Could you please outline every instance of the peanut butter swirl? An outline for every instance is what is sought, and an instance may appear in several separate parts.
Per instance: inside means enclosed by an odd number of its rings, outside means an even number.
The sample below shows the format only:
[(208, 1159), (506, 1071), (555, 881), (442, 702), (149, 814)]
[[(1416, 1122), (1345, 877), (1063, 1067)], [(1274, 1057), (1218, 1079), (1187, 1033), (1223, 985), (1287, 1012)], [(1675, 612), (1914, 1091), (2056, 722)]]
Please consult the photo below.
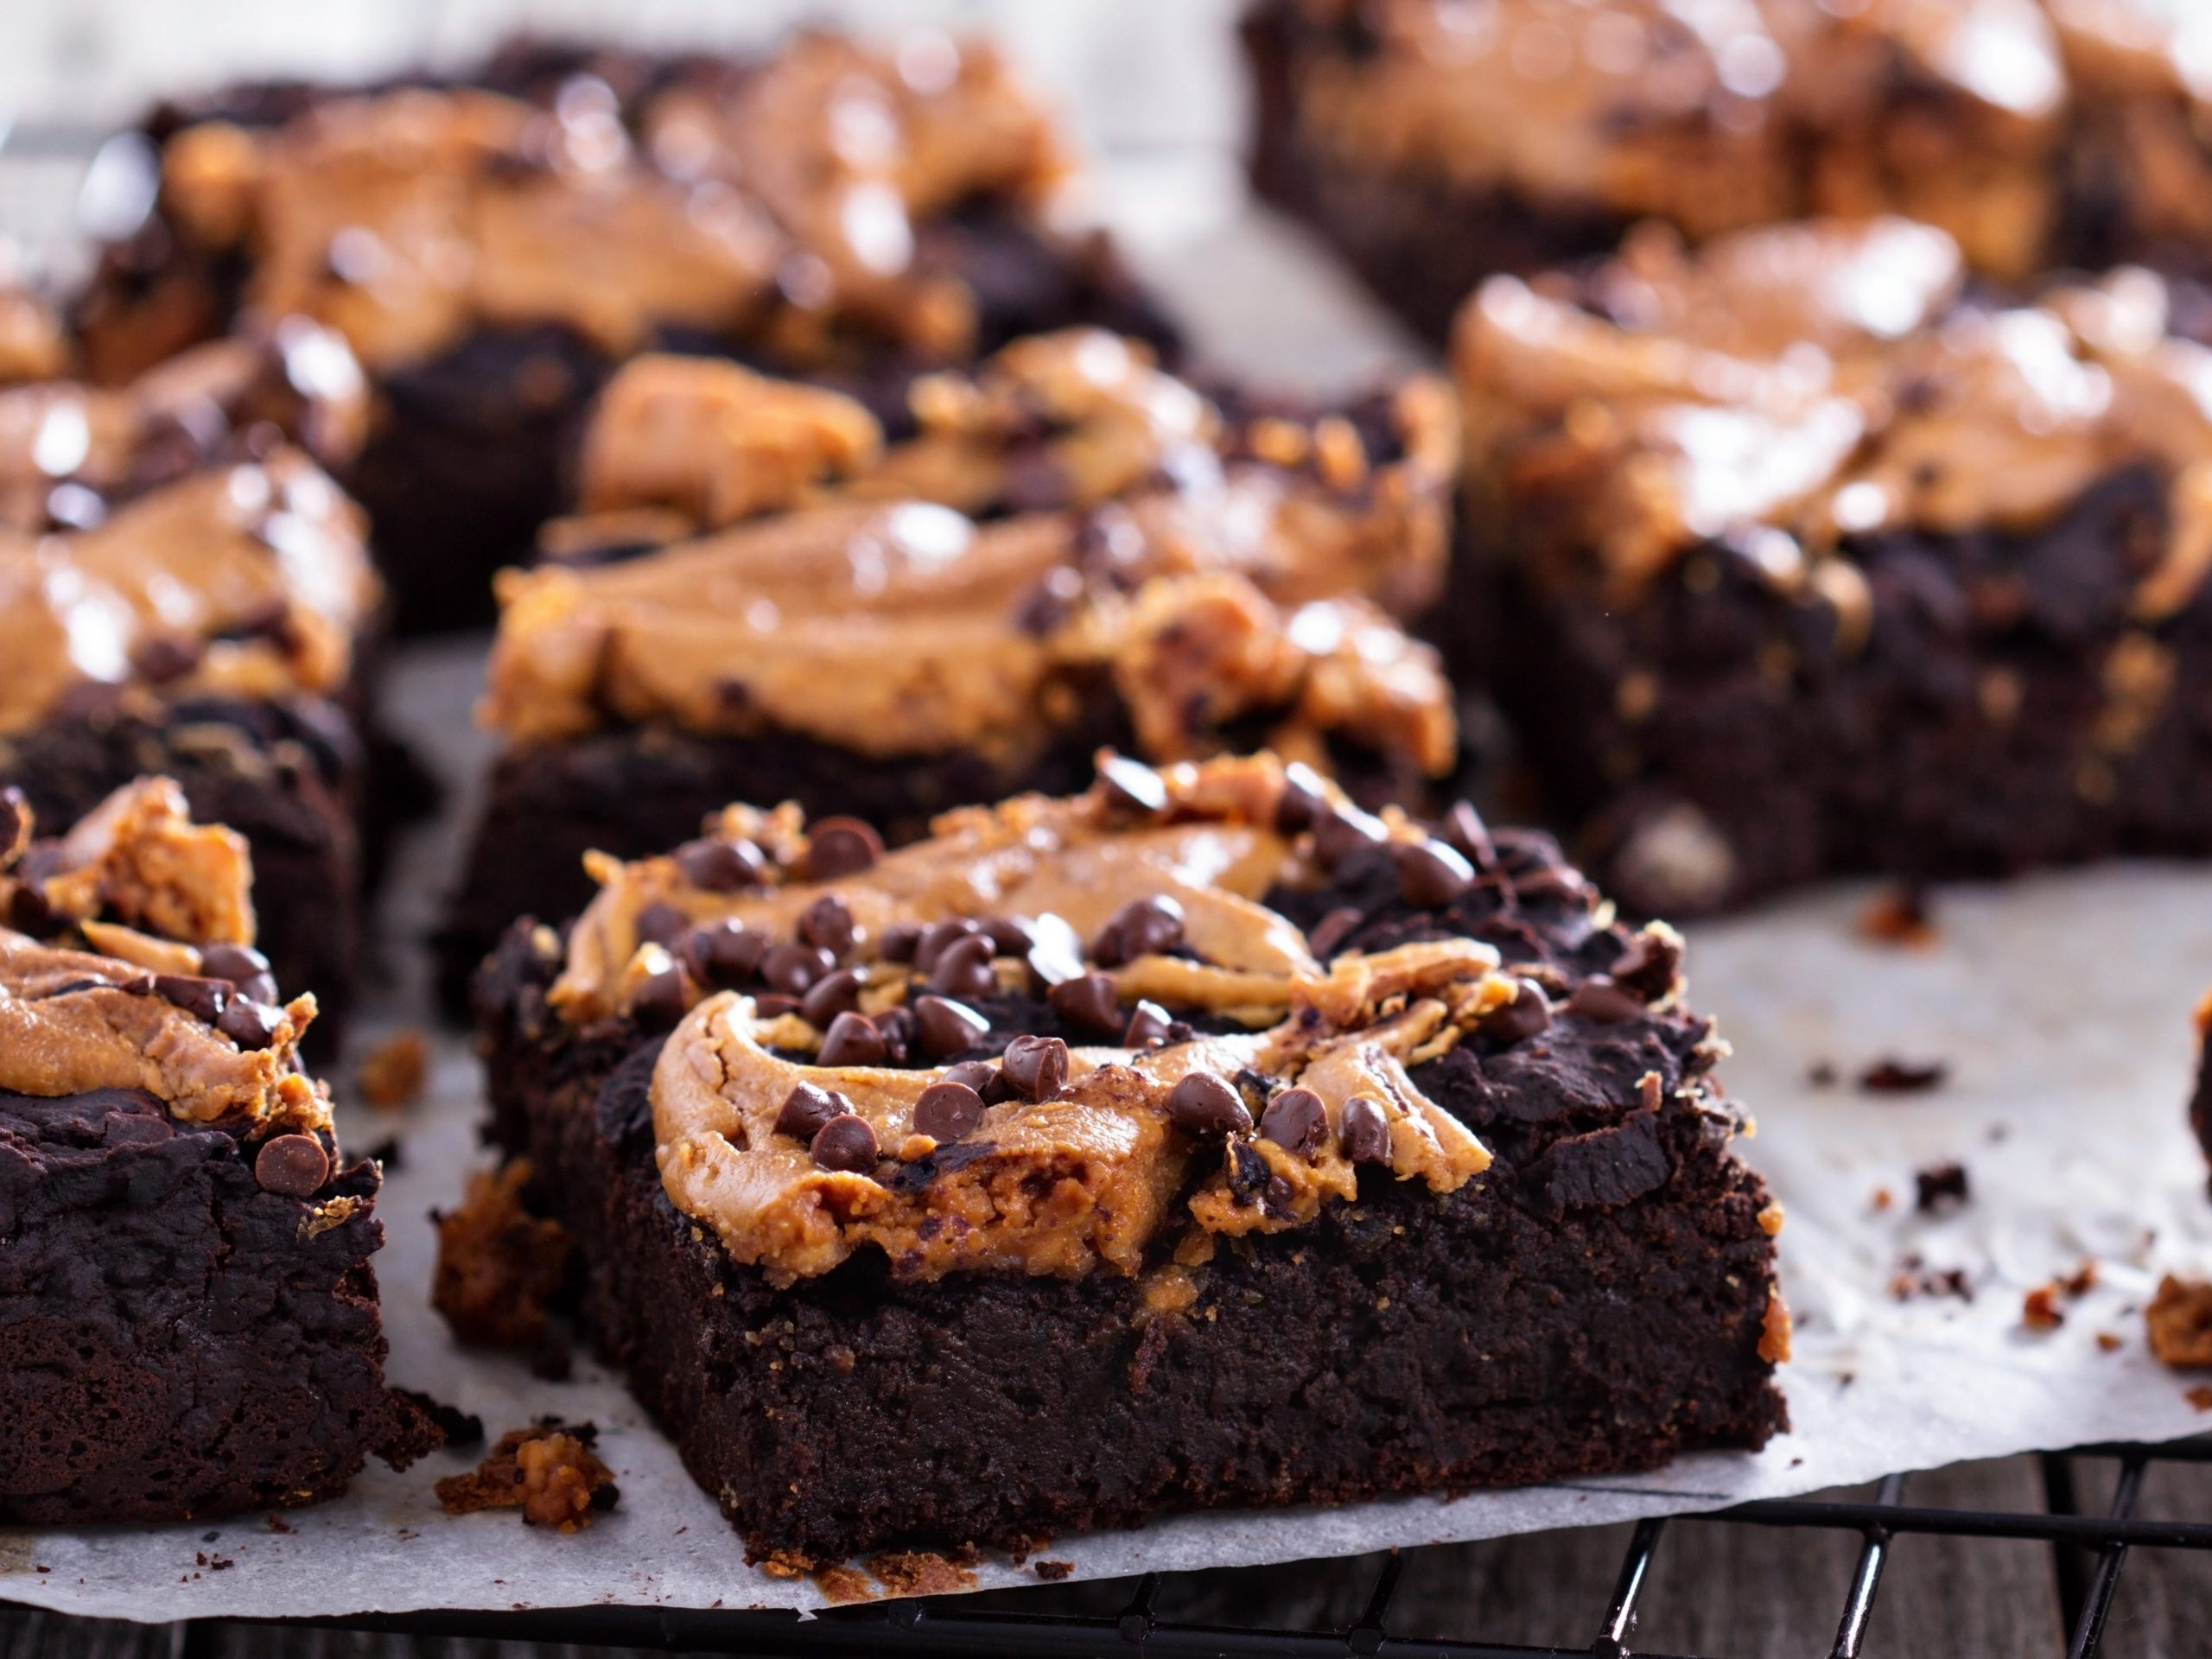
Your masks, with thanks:
[(165, 145), (161, 184), (163, 209), (192, 245), (251, 260), (245, 305), (267, 318), (300, 313), (338, 328), (373, 370), (432, 359), (477, 327), (560, 322), (612, 353), (632, 352), (664, 327), (759, 334), (787, 352), (834, 353), (836, 331), (857, 325), (939, 355), (972, 346), (973, 296), (917, 260), (916, 219), (983, 195), (1041, 203), (1066, 168), (1058, 139), (1038, 104), (988, 48), (930, 35), (880, 50), (829, 34), (807, 34), (750, 71), (715, 80), (685, 76), (628, 112), (606, 82), (585, 73), (570, 78), (547, 110), (485, 90), (413, 87), (321, 102), (270, 130), (209, 120), (185, 127)]
[(320, 1131), (330, 1127), (327, 1090), (301, 1072), (296, 1047), (317, 1011), (311, 994), (281, 1002), (253, 944), (250, 864), (244, 840), (226, 828), (193, 824), (174, 781), (149, 778), (120, 790), (57, 841), (34, 840), (29, 810), (13, 790), (0, 803), (8, 842), (0, 854), (0, 1090), (54, 1097), (105, 1089), (145, 1090), (181, 1121), (272, 1131)]
[[(1262, 901), (1280, 884), (1315, 879), (1313, 836), (1281, 827), (1294, 792), (1312, 814), (1353, 813), (1334, 788), (1269, 756), (1148, 770), (1107, 756), (1100, 785), (1072, 800), (1030, 797), (944, 815), (930, 840), (890, 853), (855, 854), (855, 829), (839, 819), (807, 826), (795, 809), (730, 808), (702, 841), (666, 857), (595, 865), (603, 889), (573, 928), (550, 1003), (565, 1020), (584, 1026), (620, 1014), (674, 1025), (651, 1083), (659, 1168), (671, 1201), (779, 1284), (830, 1270), (860, 1249), (880, 1249), (902, 1276), (994, 1270), (1061, 1275), (1144, 1270), (1171, 1232), (1185, 1266), (1203, 1262), (1214, 1237), (1298, 1227), (1332, 1200), (1351, 1200), (1363, 1162), (1449, 1192), (1488, 1166), (1480, 1142), (1414, 1084), (1408, 1073), (1524, 991), (1489, 945), (1457, 938), (1317, 964), (1299, 929)], [(950, 975), (979, 974), (974, 995), (1050, 984), (1139, 1009), (1120, 1046), (1015, 1040), (990, 1084), (986, 1066), (890, 1063), (881, 1033), (942, 1051), (945, 1007)], [(802, 998), (711, 985), (725, 951), (744, 939), (800, 955), (829, 936), (849, 964)], [(1024, 954), (960, 964), (962, 941), (1002, 937), (1010, 926)], [(1419, 829), (1395, 813), (1369, 824), (1376, 836), (1426, 842)], [(972, 1121), (944, 1120), (946, 1086), (976, 1108)], [(732, 886), (729, 848), (753, 848), (748, 880)], [(1205, 1016), (1212, 1035), (1172, 1026), (1171, 1013)], [(823, 1130), (804, 1109), (831, 1102), (836, 1127)], [(1280, 1118), (1262, 1109), (1299, 1090)]]
[(1631, 598), (1694, 546), (1719, 541), (1741, 549), (1767, 580), (1835, 606), (1851, 638), (1866, 616), (1864, 582), (1848, 559), (1849, 537), (1907, 525), (1949, 533), (2030, 528), (2049, 521), (2104, 475), (2130, 465), (2152, 465), (2169, 480), (2169, 543), (2137, 591), (2138, 618), (2154, 621), (2186, 604), (2212, 563), (2212, 353), (2167, 334), (2165, 285), (2139, 270), (2051, 291), (2037, 306), (1999, 310), (1961, 301), (1956, 245), (1933, 228), (1881, 219), (1853, 226), (1828, 221), (1745, 232), (1691, 254), (1663, 233), (1638, 236), (1573, 299), (1502, 277), (1485, 284), (1461, 315), (1454, 346), (1471, 454), (1486, 457), (1478, 487), (1510, 501), (1532, 531), (1522, 545), (1547, 580), (1594, 582), (1616, 599)]
[[(1433, 652), (1405, 637), (1383, 608), (1419, 610), (1440, 580), (1456, 428), (1440, 388), (1425, 381), (1402, 389), (1392, 409), (1402, 452), (1380, 457), (1342, 416), (1234, 423), (1130, 341), (1084, 329), (1016, 342), (975, 374), (926, 377), (912, 393), (919, 435), (890, 446), (866, 410), (832, 392), (769, 380), (730, 364), (652, 356), (635, 360), (610, 385), (586, 440), (583, 518), (552, 527), (546, 546), (567, 558), (499, 578), (502, 616), (482, 717), (514, 741), (561, 740), (613, 722), (664, 722), (711, 734), (787, 729), (879, 756), (968, 748), (1012, 758), (1040, 750), (1104, 685), (1122, 700), (1147, 755), (1168, 760), (1205, 753), (1229, 722), (1273, 713), (1277, 746), (1317, 758), (1329, 733), (1408, 754), (1433, 775), (1449, 769), (1457, 738), (1448, 688)], [(594, 567), (578, 555), (643, 538), (660, 550)]]

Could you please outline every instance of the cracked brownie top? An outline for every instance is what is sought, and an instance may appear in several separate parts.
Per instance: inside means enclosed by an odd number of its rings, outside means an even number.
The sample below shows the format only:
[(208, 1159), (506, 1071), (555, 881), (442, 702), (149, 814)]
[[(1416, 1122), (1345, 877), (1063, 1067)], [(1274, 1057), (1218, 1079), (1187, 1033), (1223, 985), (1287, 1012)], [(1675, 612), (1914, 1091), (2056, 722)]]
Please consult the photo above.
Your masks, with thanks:
[(149, 778), (120, 790), (61, 836), (35, 839), (30, 810), (17, 790), (0, 791), (0, 1091), (54, 1098), (118, 1089), (152, 1095), (175, 1120), (262, 1133), (310, 1134), (330, 1127), (327, 1091), (302, 1071), (296, 1049), (317, 1008), (312, 994), (283, 1000), (254, 942), (250, 858), (243, 839), (226, 828), (194, 824), (174, 781)]
[[(732, 806), (699, 839), (664, 857), (596, 865), (602, 888), (565, 941), (540, 928), (536, 948), (557, 964), (546, 1003), (571, 1030), (667, 1030), (650, 1085), (658, 1165), (670, 1200), (778, 1283), (826, 1272), (860, 1249), (880, 1249), (904, 1277), (967, 1271), (1144, 1274), (1163, 1297), (1225, 1236), (1294, 1229), (1357, 1195), (1358, 1169), (1370, 1164), (1446, 1193), (1482, 1174), (1491, 1154), (1414, 1081), (1414, 1070), (1467, 1044), (1494, 1052), (1540, 1035), (1557, 1018), (1601, 1027), (1673, 1021), (1682, 1049), (1702, 1056), (1703, 1025), (1678, 1014), (1680, 942), (1657, 925), (1631, 939), (1571, 870), (1505, 850), (1465, 807), (1433, 831), (1393, 810), (1372, 818), (1307, 769), (1267, 756), (1152, 769), (1109, 754), (1094, 789), (1070, 800), (1029, 797), (944, 815), (930, 840), (890, 853), (857, 822)], [(1475, 893), (1548, 918), (1544, 933), (1491, 915), (1508, 953), (1452, 908)], [(1380, 881), (1405, 912), (1345, 948), (1369, 918), (1343, 902)], [(1689, 1099), (1707, 1057), (1677, 1079)]]
[(1163, 760), (1208, 753), (1229, 722), (1263, 716), (1277, 746), (1313, 757), (1332, 733), (1410, 754), (1433, 775), (1451, 766), (1457, 736), (1449, 689), (1433, 651), (1408, 639), (1393, 618), (1426, 607), (1440, 581), (1457, 427), (1442, 386), (1423, 379), (1345, 413), (1280, 413), (1210, 398), (1160, 370), (1142, 345), (1092, 330), (1019, 340), (975, 372), (924, 377), (912, 390), (915, 435), (892, 442), (861, 406), (832, 392), (768, 379), (728, 363), (663, 357), (637, 359), (609, 385), (587, 435), (582, 472), (585, 517), (549, 527), (546, 563), (501, 576), (502, 619), (484, 711), (487, 722), (519, 741), (570, 736), (607, 723), (664, 721), (707, 734), (789, 729), (872, 754), (965, 748), (1014, 755), (1040, 745), (1103, 687), (1122, 700), (1141, 747)]

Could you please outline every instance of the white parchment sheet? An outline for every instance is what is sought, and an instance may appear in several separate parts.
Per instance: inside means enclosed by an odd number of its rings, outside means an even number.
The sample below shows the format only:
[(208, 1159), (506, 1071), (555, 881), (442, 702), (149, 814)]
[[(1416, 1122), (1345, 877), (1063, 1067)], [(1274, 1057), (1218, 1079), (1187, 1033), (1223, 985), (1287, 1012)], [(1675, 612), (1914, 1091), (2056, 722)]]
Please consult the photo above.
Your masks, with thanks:
[[(1692, 996), (1737, 1047), (1721, 1076), (1758, 1120), (1744, 1148), (1786, 1205), (1783, 1282), (1799, 1321), (1796, 1357), (1782, 1375), (1796, 1427), (1758, 1455), (1701, 1454), (1648, 1476), (1331, 1510), (1188, 1517), (1049, 1548), (1080, 1577), (1313, 1557), (1634, 1517), (1859, 1482), (1884, 1472), (2110, 1438), (2167, 1438), (2212, 1427), (2144, 1349), (2140, 1307), (2163, 1268), (2212, 1268), (2212, 1201), (2183, 1116), (2191, 1070), (2191, 1006), (2212, 981), (2212, 870), (2130, 865), (1939, 895), (1936, 943), (1917, 951), (1870, 943), (1856, 925), (1868, 889), (1831, 891), (1744, 919), (1690, 930)], [(281, 1532), (259, 1516), (208, 1525), (0, 1533), (0, 1599), (146, 1619), (630, 1602), (691, 1606), (818, 1605), (820, 1587), (747, 1568), (739, 1541), (620, 1387), (582, 1356), (569, 1383), (537, 1381), (520, 1362), (460, 1353), (427, 1306), (433, 1206), (452, 1204), (477, 1153), (478, 1073), (465, 1041), (444, 1039), (428, 1096), (403, 1115), (346, 1108), (340, 1129), (357, 1149), (398, 1134), (404, 1150), (379, 1203), (390, 1240), (379, 1261), (395, 1381), (480, 1414), (492, 1435), (547, 1413), (594, 1422), (623, 1493), (620, 1510), (570, 1538), (526, 1529), (512, 1511), (445, 1517), (430, 1486), (467, 1460), (439, 1454), (401, 1475), (372, 1465), (342, 1502), (287, 1515)], [(1279, 227), (1237, 219), (1154, 250), (1155, 266), (1201, 321), (1279, 378), (1328, 379), (1402, 352)], [(465, 777), (482, 747), (465, 725), (480, 644), (405, 652), (393, 690), (400, 721), (443, 764)], [(423, 926), (450, 869), (450, 836), (466, 799), (404, 860), (384, 923), (395, 938)], [(2098, 1281), (2045, 1335), (2022, 1327), (2024, 1293), (2094, 1258)], [(1872, 1061), (1944, 1061), (1948, 1082), (1926, 1094), (1867, 1095), (1850, 1081)], [(1914, 1170), (1955, 1159), (1968, 1169), (1970, 1201), (1936, 1217), (1915, 1213)], [(1889, 1285), (1905, 1257), (1965, 1274), (1974, 1294), (1894, 1300)], [(1001, 1560), (978, 1569), (979, 1587), (1035, 1582), (1031, 1573)], [(1808, 1072), (1825, 1060), (1842, 1081), (1816, 1087)]]

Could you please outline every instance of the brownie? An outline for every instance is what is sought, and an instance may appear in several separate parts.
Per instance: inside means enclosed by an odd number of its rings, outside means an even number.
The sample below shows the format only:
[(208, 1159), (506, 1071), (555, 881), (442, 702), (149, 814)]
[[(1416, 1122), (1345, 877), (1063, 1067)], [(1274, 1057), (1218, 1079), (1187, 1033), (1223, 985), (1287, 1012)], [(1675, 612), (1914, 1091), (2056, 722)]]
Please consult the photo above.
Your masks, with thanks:
[(2196, 1026), (2201, 1053), (2200, 1066), (2195, 1090), (2190, 1103), (2189, 1116), (2192, 1130), (2209, 1159), (2212, 1159), (2212, 992), (2199, 1001), (2196, 1013)]
[(368, 558), (363, 517), (327, 474), (358, 446), (365, 412), (359, 373), (340, 339), (296, 318), (272, 330), (193, 347), (117, 389), (72, 380), (66, 347), (15, 359), (16, 380), (0, 391), (0, 783), (18, 786), (47, 822), (73, 822), (118, 786), (156, 772), (176, 779), (196, 813), (245, 834), (256, 853), (264, 915), (264, 943), (286, 988), (315, 986), (325, 1001), (321, 1039), (334, 1032), (354, 978), (364, 837), (402, 798), (368, 717), (381, 633), (382, 589)]
[(1457, 437), (1445, 387), (1424, 377), (1337, 408), (1304, 407), (1240, 391), (1206, 395), (1160, 369), (1143, 344), (1096, 331), (1065, 331), (1015, 341), (971, 374), (950, 371), (918, 382), (904, 440), (847, 397), (703, 359), (642, 357), (612, 380), (587, 433), (580, 467), (581, 516), (549, 526), (544, 563), (506, 575), (483, 716), (505, 740), (443, 942), (445, 985), (457, 1001), (470, 970), (518, 914), (566, 918), (590, 895), (586, 853), (640, 857), (689, 837), (728, 801), (797, 802), (811, 814), (861, 816), (895, 843), (922, 835), (939, 812), (1030, 790), (1065, 795), (1087, 785), (1101, 746), (1163, 760), (1273, 744), (1338, 772), (1367, 803), (1420, 800), (1458, 761), (1452, 693), (1433, 652), (1402, 631), (1441, 590)]
[(0, 800), (0, 1409), (11, 1430), (0, 1442), (0, 1522), (37, 1526), (196, 1518), (291, 1506), (337, 1496), (372, 1450), (401, 1465), (437, 1438), (420, 1414), (387, 1389), (372, 1255), (381, 1243), (376, 1164), (344, 1159), (332, 1135), (327, 1089), (302, 1071), (296, 1049), (317, 1008), (311, 994), (283, 1001), (253, 941), (249, 853), (233, 831), (191, 823), (175, 783), (149, 779), (120, 792), (61, 837), (38, 841), (20, 791)]
[(1462, 642), (1486, 674), (1576, 851), (1609, 891), (1639, 912), (1677, 915), (1732, 906), (1830, 873), (1879, 872), (1925, 879), (1988, 876), (2119, 854), (2201, 855), (2212, 851), (2212, 595), (2205, 587), (2212, 423), (2196, 394), (2212, 356), (2169, 333), (2166, 283), (2140, 268), (2053, 286), (2035, 305), (2004, 306), (1966, 287), (1956, 245), (1934, 228), (1882, 220), (1768, 227), (1687, 251), (1667, 232), (1640, 233), (1616, 259), (1538, 284), (1496, 276), (1468, 304), (1454, 342), (1472, 473), (1457, 605)]
[[(569, 932), (518, 924), (477, 984), (496, 1140), (573, 1242), (582, 1320), (744, 1538), (748, 1558), (793, 1571), (884, 1547), (1037, 1548), (1045, 1538), (1181, 1510), (1366, 1500), (1651, 1468), (1692, 1447), (1758, 1447), (1787, 1421), (1772, 1376), (1789, 1332), (1772, 1271), (1779, 1208), (1730, 1148), (1739, 1120), (1709, 1075), (1721, 1046), (1681, 1000), (1680, 939), (1658, 924), (1631, 934), (1544, 836), (1489, 829), (1464, 804), (1438, 825), (1363, 812), (1311, 771), (1266, 756), (1146, 768), (1119, 760), (1085, 795), (955, 813), (932, 839), (884, 855), (853, 824), (731, 807), (708, 838), (669, 855), (599, 868), (605, 887)], [(734, 853), (753, 885), (719, 880)]]
[(153, 205), (143, 224), (110, 245), (76, 314), (92, 365), (105, 377), (125, 375), (244, 316), (305, 313), (341, 331), (371, 372), (377, 419), (346, 482), (368, 509), (404, 630), (487, 622), (493, 571), (525, 556), (538, 524), (558, 509), (563, 454), (579, 410), (613, 367), (643, 349), (696, 351), (818, 378), (897, 410), (915, 373), (975, 358), (1022, 333), (1088, 321), (1169, 340), (1173, 331), (1101, 235), (1062, 230), (1071, 155), (1054, 121), (992, 48), (929, 34), (876, 46), (810, 31), (760, 57), (658, 56), (578, 48), (513, 48), (467, 73), (359, 86), (248, 86), (155, 112), (138, 146)]

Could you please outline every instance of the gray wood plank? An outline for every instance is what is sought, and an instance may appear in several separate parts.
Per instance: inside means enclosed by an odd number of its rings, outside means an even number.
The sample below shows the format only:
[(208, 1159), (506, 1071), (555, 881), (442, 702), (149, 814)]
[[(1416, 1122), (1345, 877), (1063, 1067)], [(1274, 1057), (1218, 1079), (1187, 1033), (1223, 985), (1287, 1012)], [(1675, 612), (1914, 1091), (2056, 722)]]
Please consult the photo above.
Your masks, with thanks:
[[(2120, 1578), (2101, 1652), (2107, 1659), (2191, 1659), (2212, 1651), (2212, 1558), (2195, 1552), (2139, 1549), (2131, 1550)], [(2154, 1464), (2146, 1478), (2136, 1510), (2139, 1515), (2201, 1521), (2212, 1518), (2212, 1468), (2181, 1464)], [(2101, 1460), (2076, 1463), (2079, 1502), (2083, 1509), (2101, 1511), (2110, 1500), (2117, 1465)]]
[(183, 1627), (74, 1618), (44, 1611), (0, 1611), (0, 1659), (181, 1659)]

